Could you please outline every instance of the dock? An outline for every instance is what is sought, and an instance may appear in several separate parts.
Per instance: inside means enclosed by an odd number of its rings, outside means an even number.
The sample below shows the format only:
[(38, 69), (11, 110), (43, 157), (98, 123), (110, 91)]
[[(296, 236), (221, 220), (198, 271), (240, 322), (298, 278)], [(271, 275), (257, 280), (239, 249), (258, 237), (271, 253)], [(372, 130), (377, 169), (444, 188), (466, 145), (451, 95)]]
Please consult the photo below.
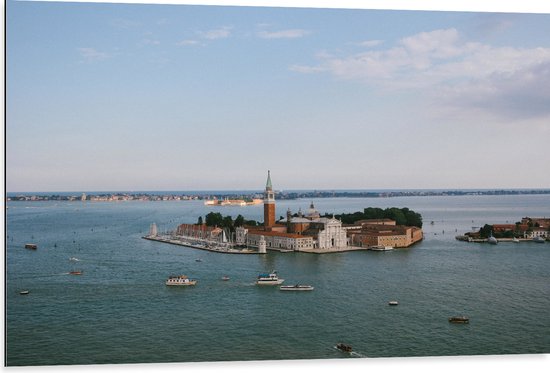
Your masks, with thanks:
[(205, 240), (194, 239), (193, 242), (182, 238), (162, 236), (145, 236), (141, 237), (148, 240), (160, 242), (181, 246), (202, 250), (219, 253), (230, 254), (262, 254), (257, 251), (248, 249), (234, 249), (232, 245), (228, 244), (224, 245), (223, 246), (215, 243), (211, 243)]

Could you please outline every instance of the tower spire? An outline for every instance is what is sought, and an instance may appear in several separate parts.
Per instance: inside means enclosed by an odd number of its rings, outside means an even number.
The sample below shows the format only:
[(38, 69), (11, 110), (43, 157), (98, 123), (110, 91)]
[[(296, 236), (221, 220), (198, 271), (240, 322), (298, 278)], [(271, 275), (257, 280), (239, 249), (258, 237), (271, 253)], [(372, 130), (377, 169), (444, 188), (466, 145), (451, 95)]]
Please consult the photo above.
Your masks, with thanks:
[(270, 170), (268, 170), (268, 175), (266, 185), (266, 190), (272, 190), (272, 184), (270, 176)]

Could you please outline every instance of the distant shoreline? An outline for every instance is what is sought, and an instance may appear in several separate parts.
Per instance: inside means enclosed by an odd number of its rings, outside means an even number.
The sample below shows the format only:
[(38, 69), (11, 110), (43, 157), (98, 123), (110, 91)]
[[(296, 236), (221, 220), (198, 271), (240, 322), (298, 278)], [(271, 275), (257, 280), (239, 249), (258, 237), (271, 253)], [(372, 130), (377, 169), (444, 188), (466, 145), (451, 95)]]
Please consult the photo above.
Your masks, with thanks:
[[(263, 198), (261, 191), (250, 191), (246, 192), (238, 191), (226, 191), (216, 192), (206, 191), (204, 192), (99, 192), (94, 193), (68, 192), (47, 194), (43, 193), (17, 193), (11, 192), (6, 194), (6, 201), (108, 201), (127, 201), (131, 200), (146, 201), (202, 200), (232, 198), (238, 197), (243, 198)], [(518, 190), (514, 189), (502, 190), (473, 190), (467, 189), (459, 190), (441, 190), (397, 190), (377, 191), (367, 190), (363, 191), (355, 190), (350, 191), (342, 190), (325, 190), (301, 191), (275, 192), (275, 198), (279, 200), (290, 200), (310, 198), (377, 198), (443, 196), (476, 196), (480, 195), (491, 196), (520, 195), (545, 195), (550, 194), (550, 189), (530, 189)]]

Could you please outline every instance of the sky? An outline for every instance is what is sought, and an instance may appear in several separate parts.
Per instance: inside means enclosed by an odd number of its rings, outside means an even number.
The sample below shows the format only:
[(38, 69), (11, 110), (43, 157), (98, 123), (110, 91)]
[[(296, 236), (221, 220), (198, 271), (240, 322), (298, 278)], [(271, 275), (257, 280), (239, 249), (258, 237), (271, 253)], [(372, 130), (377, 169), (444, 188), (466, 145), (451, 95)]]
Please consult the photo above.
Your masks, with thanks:
[(550, 36), (550, 14), (207, 6), (6, 1), (6, 192), (58, 191), (223, 190), (262, 190), (269, 169), (275, 189), (550, 188)]

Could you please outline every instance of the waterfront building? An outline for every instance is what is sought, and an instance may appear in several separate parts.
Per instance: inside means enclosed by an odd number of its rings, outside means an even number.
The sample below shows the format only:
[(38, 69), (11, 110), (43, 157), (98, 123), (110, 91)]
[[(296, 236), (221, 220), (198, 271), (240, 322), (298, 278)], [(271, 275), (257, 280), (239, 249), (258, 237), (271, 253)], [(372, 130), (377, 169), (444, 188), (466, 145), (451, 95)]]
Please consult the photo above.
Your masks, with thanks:
[(297, 217), (293, 217), (289, 209), (287, 213), (287, 218), (277, 222), (275, 221), (276, 207), (271, 178), (269, 170), (264, 195), (264, 227), (236, 227), (236, 244), (257, 247), (265, 241), (265, 248), (271, 250), (278, 250), (307, 251), (315, 249), (341, 249), (347, 247), (347, 240), (346, 231), (342, 227), (341, 221), (333, 218), (321, 218), (319, 213), (311, 202), (307, 215), (303, 217), (300, 210)]
[(390, 246), (396, 248), (402, 248), (407, 247), (423, 239), (423, 233), (421, 228), (387, 224), (363, 224), (360, 229), (348, 229), (347, 232), (351, 245), (364, 247), (381, 246)]

